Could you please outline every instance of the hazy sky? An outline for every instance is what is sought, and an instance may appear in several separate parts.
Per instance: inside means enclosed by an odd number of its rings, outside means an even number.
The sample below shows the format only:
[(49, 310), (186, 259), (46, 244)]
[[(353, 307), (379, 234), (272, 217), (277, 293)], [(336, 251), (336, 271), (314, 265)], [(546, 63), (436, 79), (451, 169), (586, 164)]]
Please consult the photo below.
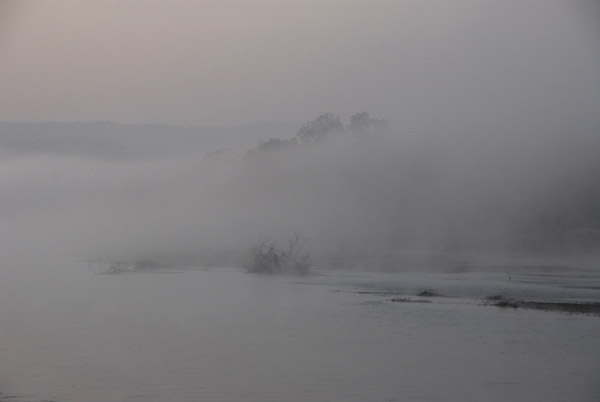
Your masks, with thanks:
[(506, 119), (519, 120), (525, 115), (542, 118), (560, 113), (574, 119), (591, 118), (600, 108), (600, 12), (594, 1), (523, 0), (491, 1), (375, 1), (329, 0), (101, 1), (60, 0), (54, 1), (0, 1), (0, 121), (83, 121), (106, 120), (137, 123), (165, 123), (181, 125), (215, 125), (273, 121), (303, 122), (327, 111), (346, 116), (363, 110), (408, 127), (435, 128), (448, 124), (460, 127), (464, 119), (489, 125)]

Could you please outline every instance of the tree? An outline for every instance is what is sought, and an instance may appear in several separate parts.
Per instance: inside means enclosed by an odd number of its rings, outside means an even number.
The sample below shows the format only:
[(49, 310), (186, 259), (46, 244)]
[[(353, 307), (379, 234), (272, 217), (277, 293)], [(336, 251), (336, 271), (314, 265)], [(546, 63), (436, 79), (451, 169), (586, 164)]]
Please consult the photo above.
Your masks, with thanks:
[(262, 152), (273, 152), (285, 149), (291, 149), (297, 145), (297, 138), (290, 139), (286, 139), (272, 138), (267, 141), (261, 141), (257, 147), (257, 151)]
[(309, 241), (307, 237), (301, 235), (297, 232), (293, 232), (287, 239), (287, 249), (283, 255), (284, 262), (287, 266), (288, 270), (296, 274), (306, 274), (312, 265), (312, 260), (310, 254), (304, 252), (305, 245)]
[(311, 254), (303, 252), (308, 239), (297, 232), (293, 232), (288, 238), (286, 243), (287, 247), (284, 249), (279, 248), (273, 243), (262, 241), (251, 250), (250, 260), (246, 267), (248, 272), (264, 274), (278, 274), (282, 273), (295, 274), (307, 274), (312, 264)]
[(362, 112), (353, 114), (350, 119), (350, 125), (349, 127), (351, 131), (359, 133), (364, 133), (368, 131), (379, 127), (383, 127), (387, 126), (387, 122), (384, 120), (375, 119), (371, 118), (368, 112)]
[(324, 139), (331, 133), (337, 131), (342, 131), (343, 127), (339, 116), (335, 116), (330, 113), (326, 113), (320, 115), (314, 120), (304, 124), (297, 133), (297, 136), (301, 143), (312, 143)]
[(282, 272), (282, 256), (283, 252), (277, 248), (275, 244), (262, 241), (251, 250), (251, 260), (247, 266), (248, 272), (267, 274), (277, 274)]

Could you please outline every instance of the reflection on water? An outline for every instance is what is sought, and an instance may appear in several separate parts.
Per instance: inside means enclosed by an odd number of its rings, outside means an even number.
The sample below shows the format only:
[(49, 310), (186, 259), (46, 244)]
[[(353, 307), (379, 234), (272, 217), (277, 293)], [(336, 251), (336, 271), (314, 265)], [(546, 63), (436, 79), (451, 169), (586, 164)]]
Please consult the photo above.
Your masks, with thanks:
[[(331, 272), (304, 278), (255, 277), (233, 269), (191, 270), (176, 274), (163, 273), (95, 275), (78, 266), (36, 275), (11, 276), (0, 282), (0, 401), (53, 401), (371, 401), (505, 401), (510, 400), (595, 401), (600, 392), (600, 317), (522, 310), (507, 310), (483, 305), (479, 299), (493, 294), (549, 300), (590, 301), (600, 300), (597, 277), (570, 275), (538, 276), (531, 274), (513, 274), (509, 281), (504, 273), (426, 274), (343, 274)], [(398, 295), (414, 298), (421, 289), (433, 289), (449, 297), (431, 298), (432, 303), (395, 303), (390, 300)]]

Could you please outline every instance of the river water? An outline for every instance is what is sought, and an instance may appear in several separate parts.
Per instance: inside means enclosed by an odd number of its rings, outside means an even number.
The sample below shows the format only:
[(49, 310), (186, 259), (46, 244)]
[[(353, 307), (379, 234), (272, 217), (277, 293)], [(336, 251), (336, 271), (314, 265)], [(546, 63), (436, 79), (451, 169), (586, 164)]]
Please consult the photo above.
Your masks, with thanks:
[[(505, 273), (414, 274), (344, 273), (329, 270), (304, 278), (254, 276), (235, 269), (183, 270), (173, 273), (165, 272), (95, 275), (82, 264), (72, 264), (48, 269), (3, 271), (0, 281), (0, 401), (76, 401), (80, 402), (169, 401), (526, 401), (597, 401), (600, 394), (600, 317), (489, 306), (482, 299), (493, 294), (550, 301), (600, 301), (600, 281), (597, 275), (513, 273), (509, 280)], [(449, 297), (418, 297), (419, 290), (432, 289)], [(392, 298), (406, 298), (415, 302), (393, 302)]]

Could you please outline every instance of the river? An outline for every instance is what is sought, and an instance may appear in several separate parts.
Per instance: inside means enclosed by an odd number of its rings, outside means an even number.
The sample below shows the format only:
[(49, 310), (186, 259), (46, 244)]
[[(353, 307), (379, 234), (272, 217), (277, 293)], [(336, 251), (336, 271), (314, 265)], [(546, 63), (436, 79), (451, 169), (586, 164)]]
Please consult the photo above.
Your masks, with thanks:
[[(348, 273), (321, 270), (315, 275), (300, 278), (255, 276), (236, 269), (193, 269), (165, 272), (96, 275), (81, 264), (69, 264), (41, 269), (4, 270), (0, 279), (0, 401), (28, 402), (223, 401), (461, 401), (597, 401), (600, 394), (600, 316), (518, 309), (504, 309), (486, 304), (484, 297), (497, 294), (543, 300), (600, 301), (598, 275), (521, 273), (475, 272), (445, 273)], [(448, 297), (418, 297), (419, 290), (432, 289)]]

